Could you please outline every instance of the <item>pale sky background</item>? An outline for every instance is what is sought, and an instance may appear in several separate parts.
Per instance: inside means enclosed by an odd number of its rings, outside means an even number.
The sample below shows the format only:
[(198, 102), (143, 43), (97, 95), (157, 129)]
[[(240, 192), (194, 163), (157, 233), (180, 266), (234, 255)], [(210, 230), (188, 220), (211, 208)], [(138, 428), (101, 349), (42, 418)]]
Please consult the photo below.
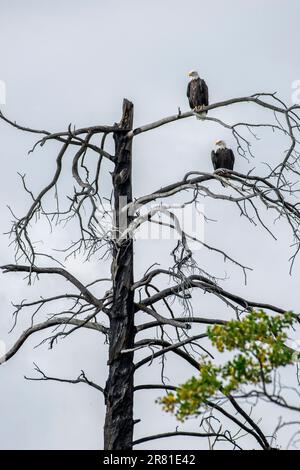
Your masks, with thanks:
[[(187, 72), (195, 68), (207, 81), (212, 102), (262, 91), (277, 92), (287, 103), (291, 103), (292, 83), (300, 78), (299, 55), (299, 27), (300, 5), (297, 0), (206, 1), (154, 0), (103, 1), (55, 0), (0, 1), (1, 20), (0, 35), (0, 79), (6, 82), (7, 100), (2, 109), (11, 119), (28, 126), (56, 131), (66, 129), (70, 122), (77, 127), (100, 124), (111, 124), (120, 119), (123, 96), (135, 104), (135, 126), (143, 124), (188, 108), (186, 96)], [(30, 339), (13, 359), (0, 367), (0, 449), (101, 449), (104, 414), (103, 398), (86, 386), (24, 381), (23, 375), (33, 376), (33, 361), (50, 375), (75, 378), (83, 368), (89, 377), (101, 385), (105, 385), (107, 356), (102, 337), (93, 332), (81, 332), (61, 342), (51, 352), (44, 346), (33, 349), (45, 336), (44, 332)], [(293, 276), (288, 275), (291, 235), (285, 224), (276, 226), (277, 242), (239, 217), (238, 211), (224, 202), (205, 202), (206, 213), (220, 222), (206, 226), (205, 240), (220, 247), (255, 269), (244, 287), (240, 271), (201, 250), (194, 255), (201, 264), (219, 276), (231, 276), (223, 283), (227, 289), (255, 300), (270, 302), (289, 309), (299, 310), (299, 291), (300, 258), (296, 263)], [(180, 179), (189, 170), (211, 171), (210, 152), (216, 138), (222, 138), (235, 150), (233, 138), (216, 124), (188, 119), (137, 137), (133, 149), (134, 196), (138, 196)], [(1, 233), (9, 230), (11, 217), (7, 207), (8, 203), (21, 216), (30, 202), (23, 192), (16, 172), (26, 173), (32, 189), (36, 192), (52, 177), (57, 145), (48, 145), (28, 157), (27, 152), (34, 142), (32, 137), (0, 123), (0, 154), (2, 163), (1, 192)], [(0, 338), (10, 346), (21, 332), (30, 324), (30, 316), (24, 312), (16, 332), (8, 335), (13, 310), (10, 303), (61, 289), (60, 279), (45, 279), (36, 286), (28, 288), (21, 275), (1, 275)], [(164, 415), (154, 400), (161, 392), (137, 392), (134, 418), (142, 418), (136, 429), (136, 438), (157, 432), (174, 430), (177, 424), (174, 418)], [(254, 145), (255, 159), (248, 162), (237, 157), (236, 170), (244, 173), (255, 166), (258, 173), (265, 171), (261, 161), (273, 163), (282, 157), (287, 142), (265, 131)], [(143, 241), (136, 244), (136, 280), (155, 261), (168, 264), (170, 247), (168, 242)], [(234, 122), (240, 120), (264, 120), (266, 114), (250, 106), (238, 106), (216, 111), (210, 115)], [(70, 262), (68, 267), (83, 280), (92, 280), (109, 269), (109, 264), (95, 262), (91, 266)], [(195, 308), (196, 314), (226, 317), (225, 306), (199, 294)], [(143, 445), (136, 448), (202, 448), (203, 441), (176, 438)], [(168, 361), (174, 384), (180, 383), (195, 371), (170, 357)], [(156, 382), (160, 376), (157, 363), (137, 374), (136, 383)], [(8, 249), (8, 237), (3, 235), (1, 239), (1, 264), (13, 261), (12, 248)], [(66, 241), (71, 234), (67, 229), (58, 240)], [(47, 231), (42, 231), (37, 238), (47, 240)], [(197, 429), (194, 421), (187, 424), (188, 429)], [(109, 173), (103, 187), (109, 191)], [(59, 189), (63, 195), (70, 179)]]

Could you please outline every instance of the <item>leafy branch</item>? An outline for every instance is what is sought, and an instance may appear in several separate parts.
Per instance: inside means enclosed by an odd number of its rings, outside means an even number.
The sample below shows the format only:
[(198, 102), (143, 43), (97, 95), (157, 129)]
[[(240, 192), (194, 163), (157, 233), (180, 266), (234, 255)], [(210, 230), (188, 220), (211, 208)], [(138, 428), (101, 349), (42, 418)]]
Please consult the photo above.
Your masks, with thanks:
[(193, 377), (176, 389), (176, 392), (169, 392), (160, 401), (165, 411), (174, 413), (181, 422), (191, 415), (197, 415), (199, 410), (203, 405), (207, 405), (207, 401), (216, 398), (221, 394), (227, 397), (244, 386), (272, 383), (272, 373), (281, 367), (293, 364), (300, 356), (291, 348), (286, 345), (288, 331), (298, 320), (296, 315), (291, 312), (287, 312), (283, 315), (270, 316), (262, 310), (257, 311), (253, 310), (241, 320), (231, 320), (222, 325), (218, 324), (207, 327), (207, 334), (213, 346), (221, 353), (237, 351), (233, 358), (218, 365), (204, 358), (200, 364), (198, 377)]

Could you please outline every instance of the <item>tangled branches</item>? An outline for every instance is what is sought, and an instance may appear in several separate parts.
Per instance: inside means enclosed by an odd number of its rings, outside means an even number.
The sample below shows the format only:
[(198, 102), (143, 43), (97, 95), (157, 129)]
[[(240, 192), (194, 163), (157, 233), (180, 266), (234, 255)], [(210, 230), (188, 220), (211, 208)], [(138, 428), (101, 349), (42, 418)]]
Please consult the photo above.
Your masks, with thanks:
[[(275, 238), (264, 217), (265, 209), (277, 220), (281, 219), (289, 227), (294, 249), (290, 260), (292, 269), (300, 248), (300, 212), (298, 199), (300, 110), (298, 105), (288, 106), (273, 93), (257, 93), (250, 96), (235, 98), (212, 104), (202, 110), (210, 113), (202, 125), (216, 124), (232, 133), (239, 156), (254, 158), (252, 143), (260, 129), (269, 129), (283, 136), (284, 142), (288, 142), (287, 149), (281, 149), (276, 164), (267, 163), (265, 174), (255, 174), (254, 170), (243, 173), (232, 171), (209, 173), (201, 171), (190, 171), (180, 180), (135, 199), (113, 204), (113, 197), (101, 185), (101, 178), (105, 169), (104, 161), (113, 166), (111, 188), (113, 192), (127, 184), (131, 176), (131, 141), (145, 133), (180, 120), (193, 117), (193, 112), (177, 113), (149, 124), (133, 128), (125, 120), (111, 126), (99, 125), (77, 129), (69, 125), (67, 130), (56, 132), (28, 128), (20, 125), (0, 113), (1, 120), (19, 130), (40, 136), (29, 153), (56, 141), (59, 145), (54, 173), (47, 184), (35, 196), (24, 176), (20, 174), (24, 190), (32, 201), (27, 213), (20, 218), (15, 216), (10, 234), (15, 250), (15, 263), (2, 266), (4, 272), (24, 273), (29, 282), (43, 276), (56, 276), (68, 282), (68, 291), (53, 296), (20, 302), (15, 306), (14, 319), (15, 325), (22, 310), (31, 311), (31, 323), (0, 362), (6, 361), (19, 350), (27, 338), (38, 331), (54, 328), (52, 335), (45, 339), (52, 348), (58, 340), (83, 327), (104, 334), (106, 339), (111, 339), (112, 321), (116, 319), (116, 302), (122, 294), (126, 300), (134, 298), (133, 312), (135, 321), (132, 337), (127, 342), (131, 346), (117, 352), (123, 358), (137, 357), (132, 368), (134, 372), (142, 367), (160, 361), (161, 369), (161, 384), (137, 384), (134, 391), (149, 389), (173, 390), (176, 385), (168, 384), (165, 376), (166, 358), (173, 355), (193, 369), (198, 370), (200, 357), (213, 355), (205, 343), (207, 339), (206, 324), (226, 325), (225, 308), (239, 321), (245, 313), (261, 307), (270, 315), (277, 313), (283, 315), (289, 308), (283, 308), (259, 299), (250, 300), (222, 287), (218, 279), (195, 261), (191, 244), (196, 243), (241, 270), (245, 280), (252, 268), (231, 254), (229, 248), (224, 250), (207, 242), (184, 227), (175, 211), (194, 206), (196, 217), (204, 216), (199, 209), (199, 203), (208, 199), (234, 205), (240, 215), (253, 225), (260, 227)], [(260, 448), (267, 449), (272, 447), (272, 440), (263, 433), (255, 418), (241, 406), (239, 396), (230, 396), (218, 401), (207, 401), (200, 420), (201, 431), (194, 433), (183, 430), (137, 438), (133, 445), (168, 436), (192, 435), (206, 438), (211, 449), (224, 440), (234, 448), (242, 448), (240, 441), (245, 433), (252, 436)], [(117, 278), (126, 252), (142, 227), (147, 224), (166, 228), (177, 235), (176, 242), (172, 249), (173, 265), (154, 268), (158, 263), (154, 262), (139, 279), (122, 281), (121, 289), (116, 289)], [(47, 250), (39, 252), (32, 236), (33, 225), (45, 220), (51, 227), (63, 227), (77, 221), (72, 243), (56, 252), (64, 254), (62, 259)], [(88, 262), (93, 258), (107, 260), (111, 256), (111, 275), (88, 283), (73, 275), (66, 267), (67, 259), (82, 253)], [(248, 122), (247, 118), (230, 123), (210, 114), (235, 103), (265, 111), (267, 122)], [(210, 296), (219, 302), (219, 311), (209, 317), (197, 312), (193, 296), (199, 293)], [(95, 388), (107, 397), (107, 388), (88, 379), (83, 371), (74, 379), (62, 379), (49, 376), (37, 367), (40, 380), (57, 380), (74, 384), (84, 383)], [(111, 135), (120, 143), (119, 154), (112, 155), (107, 149), (107, 139)], [(73, 189), (66, 194), (67, 205), (58, 194), (58, 187), (64, 178)], [(63, 301), (65, 307), (36, 323), (37, 316)], [(128, 156), (127, 166), (118, 160), (122, 152)], [(98, 283), (109, 283), (99, 296)], [(283, 403), (275, 391), (271, 396), (279, 404)], [(178, 204), (170, 203), (174, 196), (182, 198)], [(224, 419), (231, 423), (227, 428), (223, 423)], [(255, 399), (261, 398), (260, 392), (256, 391)], [(45, 257), (50, 265), (44, 266)]]

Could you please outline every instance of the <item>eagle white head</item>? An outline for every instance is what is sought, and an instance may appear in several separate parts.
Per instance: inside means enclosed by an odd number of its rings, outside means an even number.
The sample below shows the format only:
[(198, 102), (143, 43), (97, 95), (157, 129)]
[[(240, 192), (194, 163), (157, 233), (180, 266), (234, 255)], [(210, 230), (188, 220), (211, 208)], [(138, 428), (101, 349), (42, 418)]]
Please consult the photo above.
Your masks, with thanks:
[(193, 70), (191, 70), (188, 74), (188, 78), (189, 76), (191, 80), (199, 78), (199, 75), (197, 71)]
[(225, 149), (226, 148), (226, 144), (225, 141), (221, 140), (217, 140), (215, 143), (215, 145), (219, 148)]

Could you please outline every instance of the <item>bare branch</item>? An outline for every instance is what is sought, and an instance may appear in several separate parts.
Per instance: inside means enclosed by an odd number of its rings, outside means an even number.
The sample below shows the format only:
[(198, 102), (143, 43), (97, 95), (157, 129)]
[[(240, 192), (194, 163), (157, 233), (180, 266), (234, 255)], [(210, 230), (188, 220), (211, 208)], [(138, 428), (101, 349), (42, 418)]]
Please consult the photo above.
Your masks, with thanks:
[[(287, 109), (276, 106), (264, 101), (259, 98), (262, 94), (257, 93), (253, 95), (244, 97), (236, 98), (231, 99), (212, 104), (208, 106), (203, 107), (203, 112), (219, 108), (228, 106), (233, 104), (250, 102), (279, 113), (285, 113)], [(128, 137), (133, 137), (144, 132), (146, 132), (162, 126), (169, 123), (179, 120), (194, 116), (194, 111), (189, 111), (184, 113), (178, 113), (159, 120), (152, 123), (141, 126), (128, 133)], [(271, 93), (269, 96), (273, 96)]]
[(89, 302), (98, 307), (103, 307), (103, 300), (98, 299), (73, 275), (63, 268), (47, 267), (42, 267), (21, 265), (9, 264), (0, 267), (4, 273), (13, 272), (23, 272), (41, 274), (55, 274), (63, 277), (74, 285), (81, 293), (84, 298)]
[(24, 376), (25, 380), (36, 381), (54, 381), (63, 383), (67, 383), (74, 384), (83, 383), (90, 386), (90, 387), (94, 388), (104, 394), (104, 388), (93, 382), (88, 379), (87, 378), (83, 370), (80, 374), (76, 379), (68, 379), (53, 377), (47, 375), (36, 365), (38, 364), (34, 364), (35, 366), (35, 370), (42, 376), (37, 378)]
[(31, 335), (35, 333), (54, 326), (61, 325), (73, 325), (95, 330), (108, 335), (108, 329), (100, 324), (95, 322), (86, 322), (83, 320), (64, 318), (62, 317), (49, 320), (35, 325), (25, 330), (13, 346), (5, 355), (0, 358), (0, 364), (6, 362), (17, 353), (24, 343)]

